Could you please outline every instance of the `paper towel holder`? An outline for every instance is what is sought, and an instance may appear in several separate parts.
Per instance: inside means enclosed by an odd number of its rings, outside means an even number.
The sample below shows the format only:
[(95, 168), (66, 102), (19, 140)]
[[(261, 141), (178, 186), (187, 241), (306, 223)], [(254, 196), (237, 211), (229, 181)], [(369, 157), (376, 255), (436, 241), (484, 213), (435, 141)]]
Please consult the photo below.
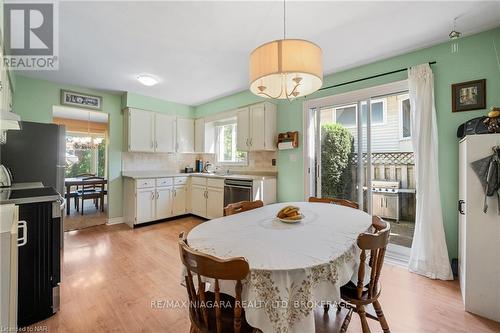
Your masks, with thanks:
[(277, 145), (279, 150), (289, 149), (293, 149), (298, 147), (299, 141), (299, 132), (297, 131), (292, 131), (294, 132), (289, 132), (279, 133), (278, 137), (278, 141)]

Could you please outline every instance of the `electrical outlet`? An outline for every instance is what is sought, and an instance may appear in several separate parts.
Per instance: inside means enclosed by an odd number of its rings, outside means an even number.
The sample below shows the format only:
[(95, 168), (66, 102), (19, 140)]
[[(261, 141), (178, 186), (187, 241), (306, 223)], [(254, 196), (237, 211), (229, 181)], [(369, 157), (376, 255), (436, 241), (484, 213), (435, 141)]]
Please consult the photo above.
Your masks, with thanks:
[(276, 166), (276, 159), (272, 159), (272, 166)]

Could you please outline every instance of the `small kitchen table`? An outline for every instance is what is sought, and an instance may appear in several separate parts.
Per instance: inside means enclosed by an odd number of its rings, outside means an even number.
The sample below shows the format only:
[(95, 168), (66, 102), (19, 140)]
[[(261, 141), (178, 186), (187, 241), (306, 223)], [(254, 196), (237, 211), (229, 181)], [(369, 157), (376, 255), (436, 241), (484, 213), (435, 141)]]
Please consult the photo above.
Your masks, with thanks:
[(107, 179), (90, 179), (72, 177), (73, 178), (65, 178), (65, 182), (66, 192), (65, 196), (66, 198), (66, 211), (68, 216), (70, 213), (70, 199), (71, 187), (73, 186), (77, 186), (77, 187), (85, 185), (99, 185), (103, 184), (103, 185), (107, 184)]
[[(268, 205), (257, 209), (205, 222), (192, 229), (187, 238), (189, 245), (200, 251), (223, 258), (243, 256), (249, 261), (250, 273), (243, 282), (242, 301), (245, 308), (245, 315), (249, 324), (265, 332), (292, 332), (315, 333), (314, 310), (317, 306), (340, 300), (340, 287), (346, 284), (357, 271), (359, 252), (356, 242), (358, 235), (370, 229), (372, 217), (363, 211), (337, 205), (320, 203), (295, 202)], [(286, 205), (298, 206), (305, 217), (300, 223), (292, 224), (283, 223), (275, 218), (277, 212)], [(221, 292), (234, 296), (234, 281), (221, 281)]]

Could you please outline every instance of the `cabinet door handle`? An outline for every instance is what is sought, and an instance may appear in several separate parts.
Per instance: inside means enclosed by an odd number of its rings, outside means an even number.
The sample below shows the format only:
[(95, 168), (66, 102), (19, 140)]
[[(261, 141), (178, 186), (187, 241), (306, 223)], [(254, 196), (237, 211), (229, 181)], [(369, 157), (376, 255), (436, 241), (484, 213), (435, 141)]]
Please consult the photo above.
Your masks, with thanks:
[(250, 146), (254, 145), (253, 144), (253, 138), (251, 138), (249, 139), (250, 143)]
[(23, 236), (20, 238), (18, 238), (18, 242), (17, 246), (20, 247), (21, 247), (27, 244), (28, 237), (27, 232), (27, 222), (25, 221), (19, 221), (18, 224), (18, 229), (20, 229), (24, 232), (22, 232)]
[(458, 203), (458, 210), (461, 215), (465, 215), (465, 214), (463, 207), (464, 203), (465, 205), (465, 201), (463, 200), (459, 200)]
[(151, 148), (154, 148), (154, 143), (155, 142), (151, 141)]
[(155, 148), (158, 148), (158, 143), (159, 142), (155, 141)]

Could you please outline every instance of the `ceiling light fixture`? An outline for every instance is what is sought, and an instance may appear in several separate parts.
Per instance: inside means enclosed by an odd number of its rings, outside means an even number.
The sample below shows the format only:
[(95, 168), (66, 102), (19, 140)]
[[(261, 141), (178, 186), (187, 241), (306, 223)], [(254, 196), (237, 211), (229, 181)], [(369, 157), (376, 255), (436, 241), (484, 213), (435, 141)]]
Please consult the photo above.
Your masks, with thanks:
[(309, 41), (298, 39), (286, 39), (285, 0), (283, 3), (283, 39), (270, 42), (264, 44), (255, 49), (250, 55), (250, 91), (256, 95), (273, 99), (286, 99), (291, 100), (298, 97), (310, 94), (318, 90), (322, 86), (323, 80), (322, 49), (319, 46)]
[(137, 80), (142, 84), (146, 86), (152, 86), (156, 85), (159, 81), (154, 77), (150, 75), (144, 74), (143, 75), (139, 75), (137, 76)]

